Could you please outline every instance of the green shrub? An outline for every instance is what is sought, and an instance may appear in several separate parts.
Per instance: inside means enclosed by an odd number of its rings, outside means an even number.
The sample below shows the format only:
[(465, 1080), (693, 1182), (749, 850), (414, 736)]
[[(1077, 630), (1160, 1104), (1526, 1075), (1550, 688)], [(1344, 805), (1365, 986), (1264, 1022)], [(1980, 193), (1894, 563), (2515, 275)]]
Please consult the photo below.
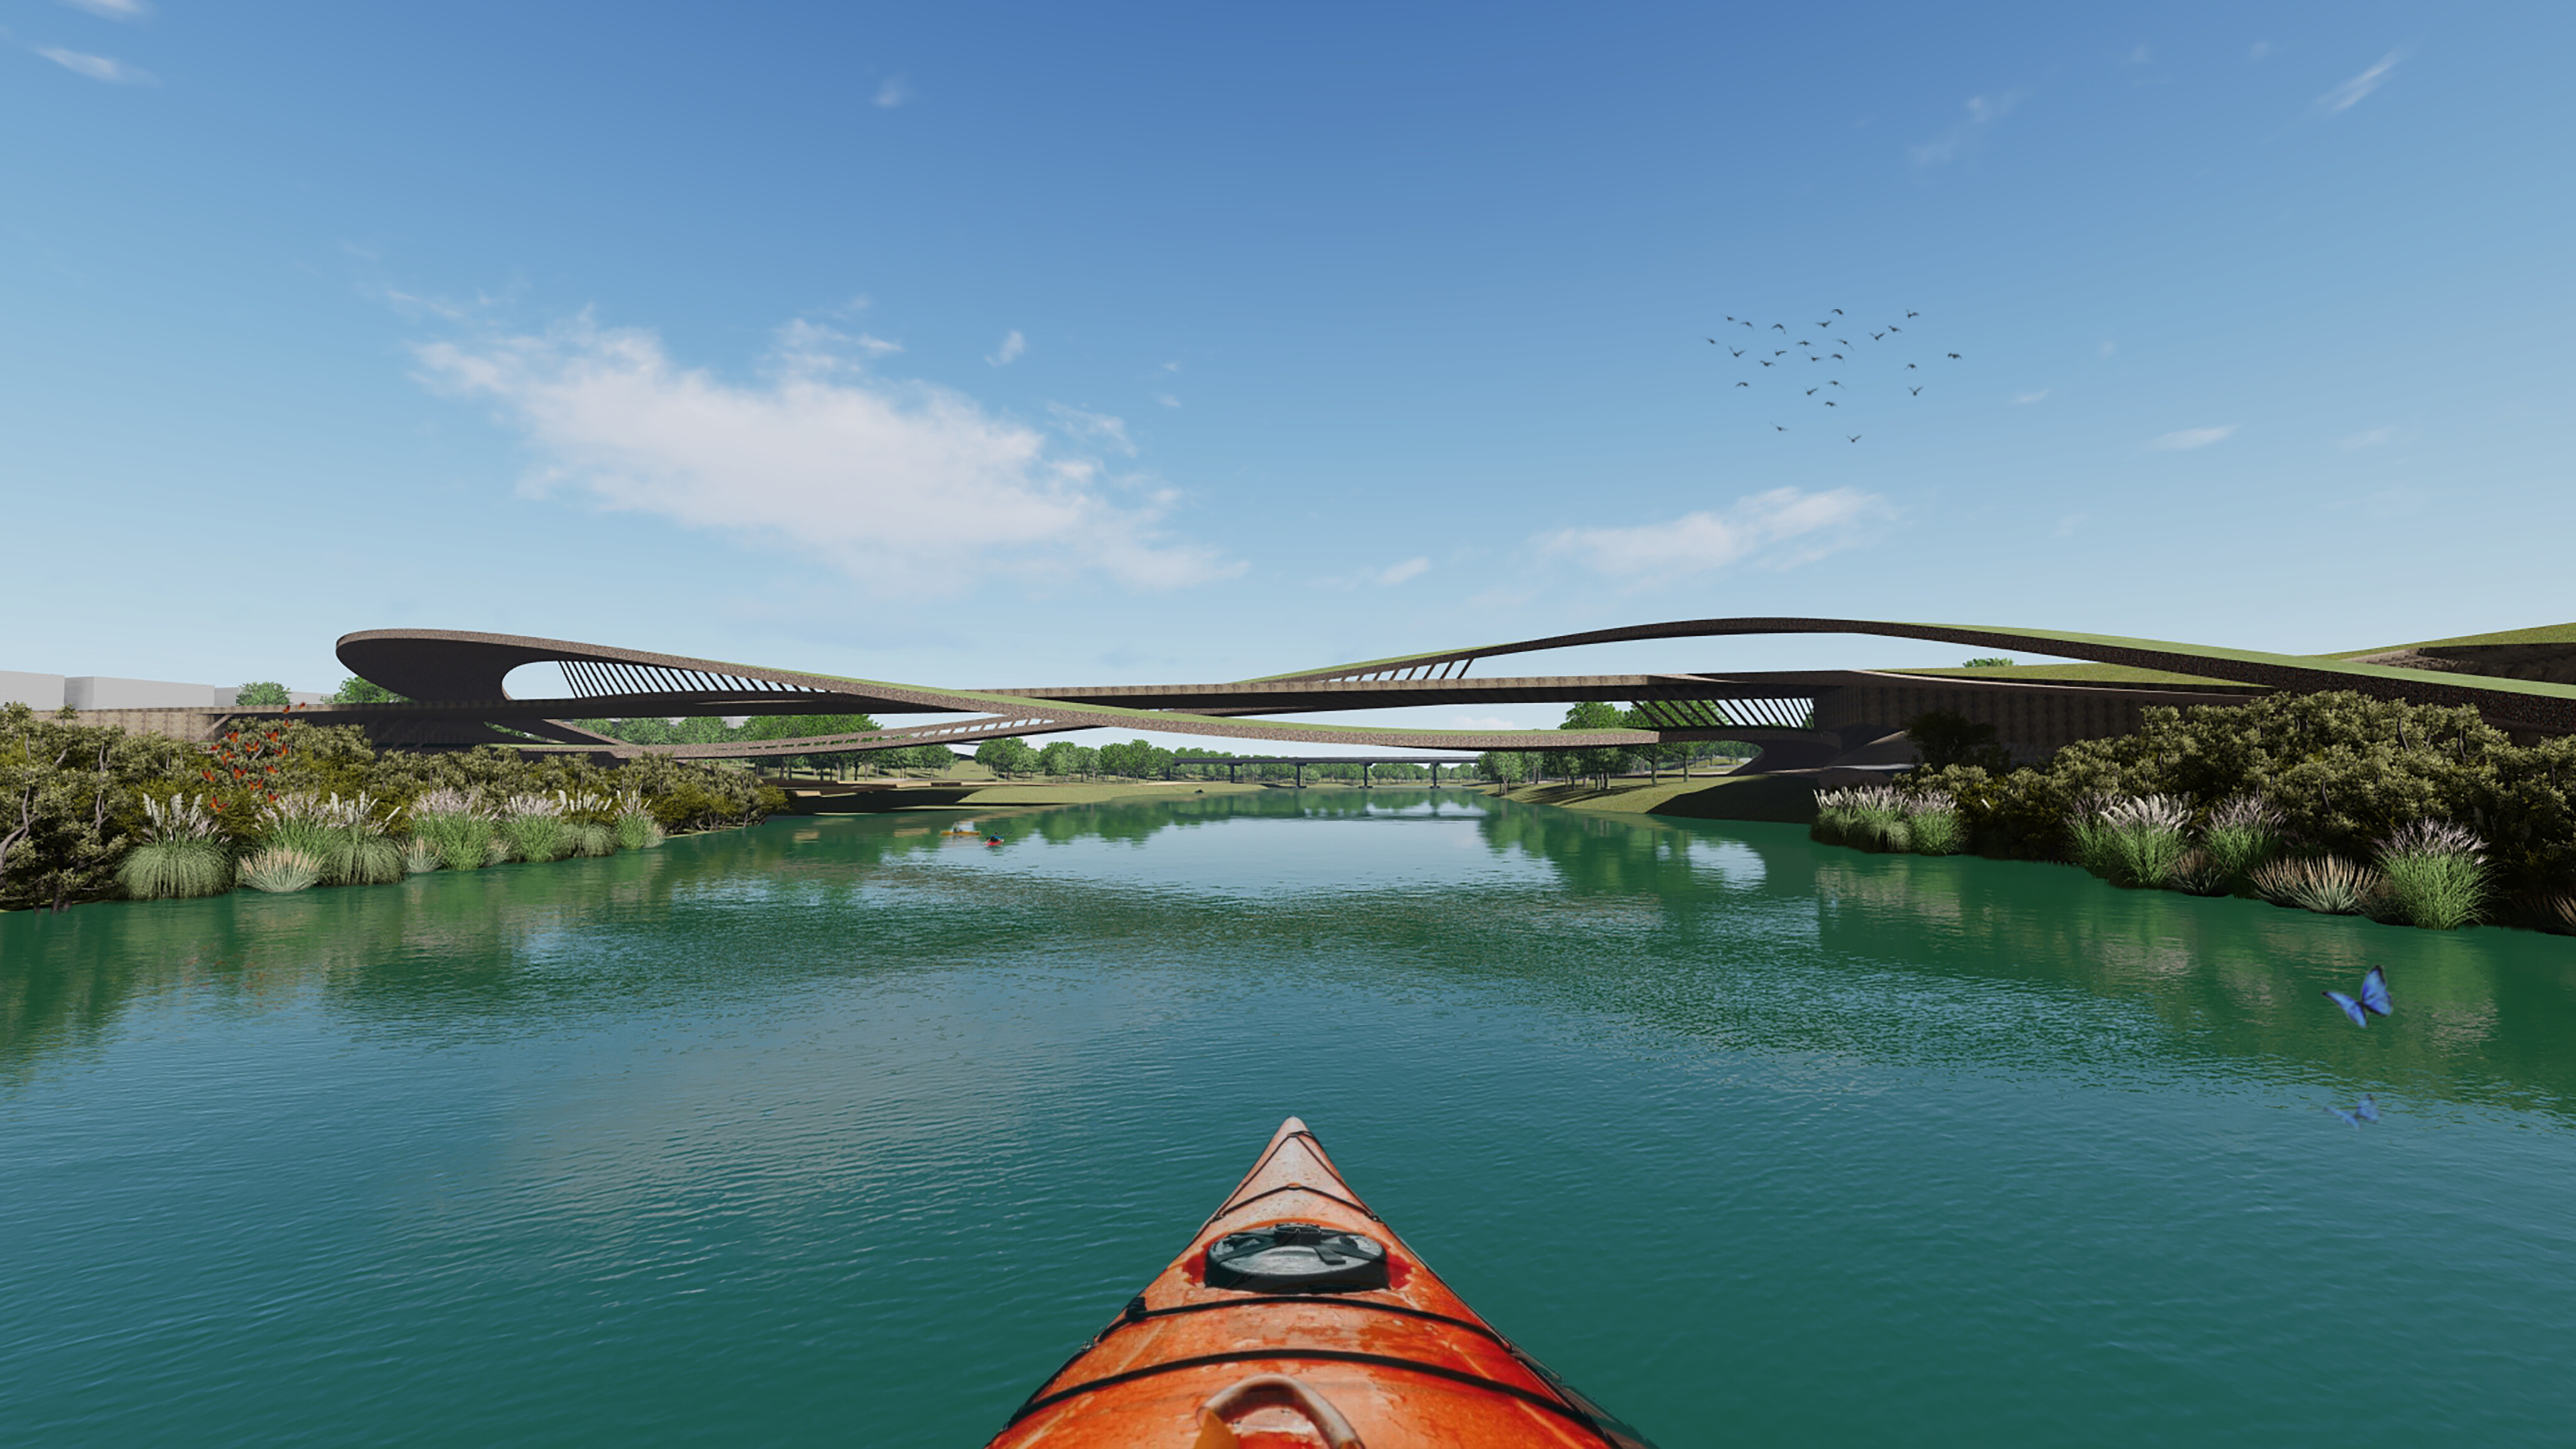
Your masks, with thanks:
[(2379, 842), (2378, 867), (2384, 882), (2384, 905), (2389, 915), (2402, 922), (2426, 929), (2453, 929), (2476, 921), (2488, 897), (2488, 873), (2483, 842), (2472, 832), (2449, 823), (2426, 820), (2406, 825)]
[(1914, 718), (1906, 727), (1906, 734), (1914, 744), (1926, 770), (1936, 771), (1955, 766), (1975, 766), (1999, 774), (2011, 769), (2009, 751), (1998, 742), (1995, 725), (1973, 721), (1953, 711), (1933, 711)]
[(586, 821), (568, 823), (567, 830), (573, 856), (602, 857), (613, 854), (617, 849), (616, 831), (610, 826)]
[(239, 884), (264, 892), (283, 893), (306, 890), (323, 879), (324, 862), (316, 856), (293, 847), (272, 845), (257, 852), (240, 863)]
[(617, 848), (624, 850), (637, 850), (653, 848), (661, 844), (666, 837), (663, 828), (652, 814), (640, 810), (618, 816), (614, 826)]

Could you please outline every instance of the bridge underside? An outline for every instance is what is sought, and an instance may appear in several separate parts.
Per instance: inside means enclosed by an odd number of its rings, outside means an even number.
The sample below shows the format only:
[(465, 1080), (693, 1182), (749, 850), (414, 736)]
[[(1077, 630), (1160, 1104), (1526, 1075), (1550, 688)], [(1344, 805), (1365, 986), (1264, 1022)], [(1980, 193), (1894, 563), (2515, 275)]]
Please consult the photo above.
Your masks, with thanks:
[[(950, 689), (823, 675), (544, 638), (444, 631), (380, 630), (345, 635), (337, 652), (352, 672), (409, 698), (404, 703), (315, 707), (298, 715), (359, 726), (388, 748), (448, 749), (487, 744), (615, 757), (749, 758), (871, 751), (1103, 728), (1290, 743), (1459, 751), (1544, 750), (1724, 739), (1764, 745), (1759, 768), (1817, 767), (1888, 742), (1912, 718), (1941, 709), (1991, 724), (2018, 755), (2039, 756), (2077, 740), (2132, 732), (2149, 705), (2237, 704), (2276, 691), (2352, 690), (2377, 697), (2477, 708), (2490, 722), (2525, 735), (2576, 732), (2576, 685), (2550, 678), (2558, 654), (2524, 647), (2511, 661), (2519, 678), (2482, 675), (2456, 651), (2389, 665), (2060, 632), (1844, 619), (1740, 618), (1647, 624), (1219, 683)], [(1787, 633), (1850, 633), (2041, 653), (2122, 667), (2137, 677), (2076, 680), (1856, 670), (1469, 677), (1485, 659), (1581, 645)], [(1630, 701), (1653, 727), (1596, 731), (1440, 730), (1299, 721), (1292, 716), (1401, 708), (1592, 701)], [(850, 714), (958, 717), (869, 731), (711, 744), (640, 746), (605, 738), (570, 722), (596, 718)], [(558, 665), (571, 693), (549, 698), (511, 698), (503, 684), (512, 671), (531, 664)], [(276, 710), (208, 711), (204, 728)]]

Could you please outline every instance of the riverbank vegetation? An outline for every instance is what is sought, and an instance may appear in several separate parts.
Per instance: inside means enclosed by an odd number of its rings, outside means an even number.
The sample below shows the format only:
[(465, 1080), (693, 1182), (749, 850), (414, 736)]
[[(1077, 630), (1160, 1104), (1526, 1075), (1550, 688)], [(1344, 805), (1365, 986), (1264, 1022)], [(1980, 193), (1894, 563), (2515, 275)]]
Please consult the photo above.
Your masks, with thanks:
[(377, 752), (356, 728), (315, 726), (296, 718), (232, 732), (207, 745), (42, 717), (21, 703), (0, 711), (0, 909), (60, 909), (93, 899), (210, 896), (239, 886), (270, 891), (388, 882), (431, 869), (469, 870), (509, 861), (533, 862), (648, 847), (669, 833), (757, 822), (784, 801), (744, 772), (651, 758), (606, 767), (575, 756), (531, 756), (496, 746), (441, 754)]
[(2243, 706), (2149, 707), (2136, 734), (2073, 744), (2042, 764), (2007, 770), (1989, 729), (1953, 717), (1929, 716), (1911, 728), (1926, 761), (1891, 784), (1821, 792), (1814, 838), (1871, 849), (1939, 854), (1966, 848), (1994, 857), (2068, 860), (2121, 887), (2254, 896), (2288, 906), (2444, 930), (2485, 920), (2576, 932), (2576, 737), (2520, 745), (2468, 708), (2425, 706), (2334, 693), (2266, 698)]

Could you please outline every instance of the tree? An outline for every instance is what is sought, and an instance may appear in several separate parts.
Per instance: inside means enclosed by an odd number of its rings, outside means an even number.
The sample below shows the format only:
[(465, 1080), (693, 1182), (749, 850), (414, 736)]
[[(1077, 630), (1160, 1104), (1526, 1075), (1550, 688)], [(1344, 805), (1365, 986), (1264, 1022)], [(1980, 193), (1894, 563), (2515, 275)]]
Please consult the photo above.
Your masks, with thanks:
[(1024, 740), (1013, 737), (986, 741), (979, 746), (974, 757), (976, 762), (990, 768), (999, 777), (1007, 778), (1014, 773), (1026, 773), (1037, 766), (1038, 754)]
[(408, 702), (405, 697), (361, 677), (351, 676), (346, 678), (332, 696), (330, 702), (340, 704), (395, 703)]
[(2013, 667), (2015, 662), (2012, 658), (2005, 656), (1980, 656), (1964, 660), (1962, 667), (1969, 668), (2004, 668)]
[(1060, 739), (1051, 742), (1036, 753), (1037, 768), (1050, 777), (1060, 777), (1077, 772), (1076, 758), (1082, 751), (1070, 741)]
[[(1622, 768), (1632, 747), (1620, 745), (1590, 747), (1562, 753), (1570, 756), (1563, 767), (1569, 776), (1600, 777), (1606, 789), (1608, 777)], [(1607, 702), (1587, 701), (1571, 706), (1560, 729), (1571, 731), (1611, 730), (1626, 727), (1622, 712)]]
[(237, 691), (236, 705), (258, 707), (283, 707), (290, 703), (288, 692), (282, 683), (274, 681), (258, 681), (243, 684)]
[(1973, 721), (1953, 711), (1931, 711), (1912, 720), (1905, 730), (1920, 752), (1925, 769), (1938, 771), (1953, 765), (1973, 765), (2000, 775), (2012, 769), (2008, 750), (1997, 742), (1997, 731), (1993, 724)]
[(64, 910), (68, 905), (112, 893), (116, 866), (131, 843), (130, 829), (140, 811), (136, 782), (172, 780), (191, 748), (159, 735), (128, 733), (115, 726), (82, 726), (70, 723), (69, 712), (45, 720), (21, 703), (0, 709), (0, 905)]

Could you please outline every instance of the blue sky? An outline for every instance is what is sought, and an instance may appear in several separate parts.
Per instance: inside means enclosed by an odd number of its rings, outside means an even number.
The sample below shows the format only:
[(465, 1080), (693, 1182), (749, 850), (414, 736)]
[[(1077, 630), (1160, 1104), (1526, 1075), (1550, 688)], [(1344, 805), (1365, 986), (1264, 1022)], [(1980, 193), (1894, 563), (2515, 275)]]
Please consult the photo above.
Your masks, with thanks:
[[(1781, 613), (2027, 623), (2298, 651), (2576, 619), (2565, 557), (2576, 520), (2568, 444), (2574, 9), (2379, 4), (1921, 7), (1305, 8), (1268, 15), (1190, 6), (205, 5), (187, 0), (0, 0), (0, 484), (11, 536), (0, 668), (331, 687), (340, 632), (404, 624), (541, 634), (884, 678), (964, 685), (1199, 680), (1652, 618)], [(1956, 662), (1949, 647), (1806, 639), (1599, 652), (1582, 668)], [(1728, 315), (1854, 342), (1842, 361), (1727, 356)], [(1821, 374), (1844, 387), (1835, 411), (1802, 394)]]

